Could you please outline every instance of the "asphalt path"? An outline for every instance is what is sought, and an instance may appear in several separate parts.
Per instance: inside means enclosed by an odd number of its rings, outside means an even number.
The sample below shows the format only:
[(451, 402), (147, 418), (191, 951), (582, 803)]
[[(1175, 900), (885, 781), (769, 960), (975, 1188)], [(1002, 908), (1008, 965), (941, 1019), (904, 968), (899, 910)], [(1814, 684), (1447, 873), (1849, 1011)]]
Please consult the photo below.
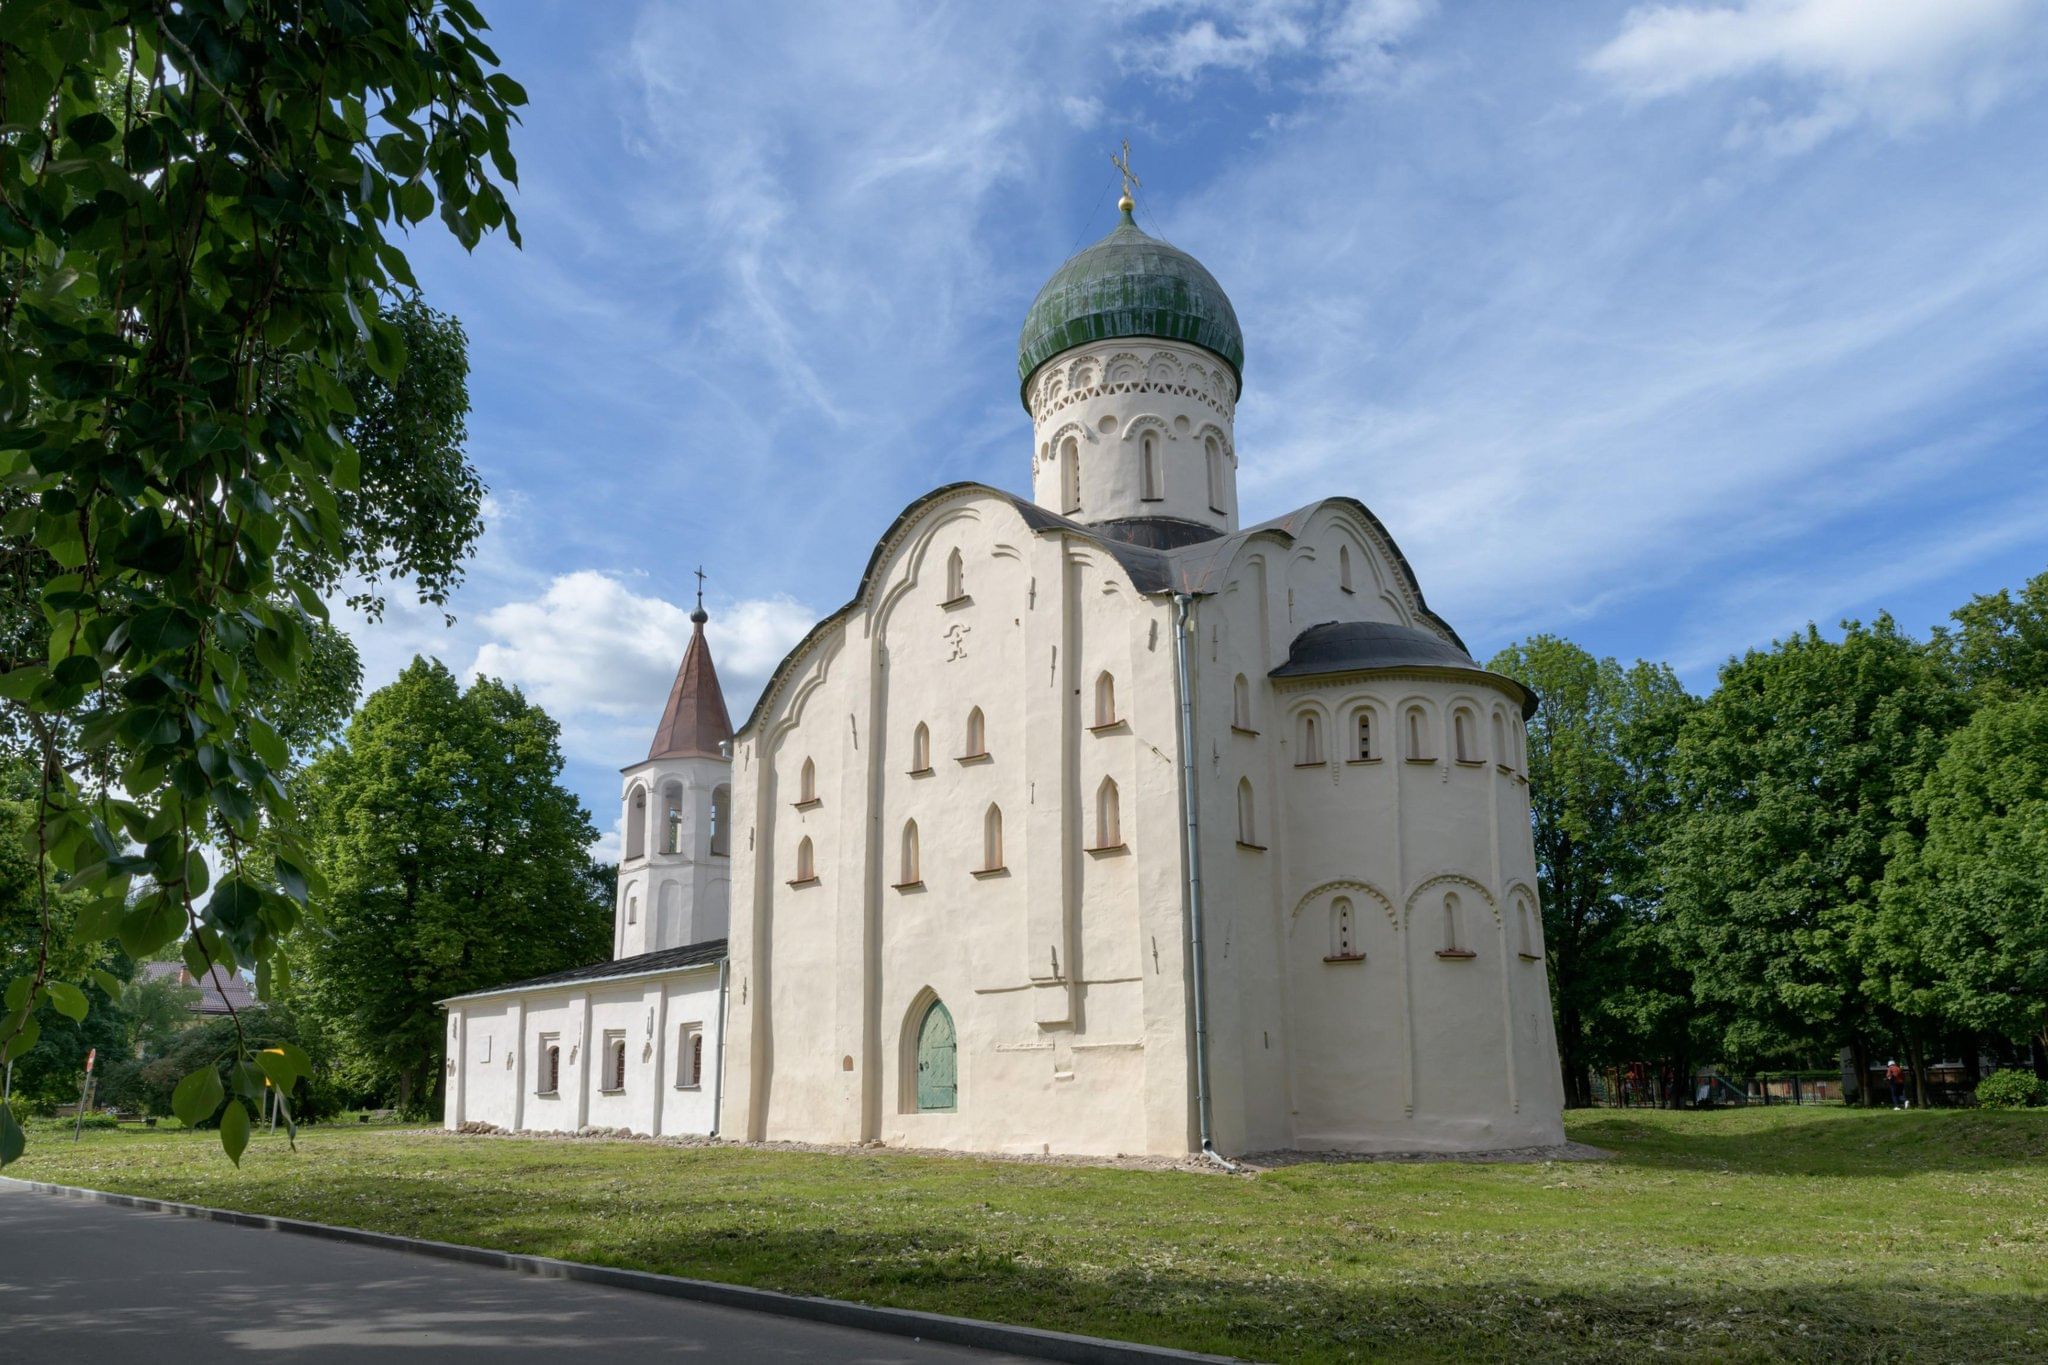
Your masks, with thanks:
[(17, 1361), (140, 1360), (169, 1365), (247, 1357), (294, 1362), (362, 1361), (368, 1358), (513, 1361), (701, 1359), (705, 1361), (1000, 1362), (1016, 1357), (588, 1284), (452, 1263), (395, 1251), (55, 1196), (0, 1182), (0, 1354)]

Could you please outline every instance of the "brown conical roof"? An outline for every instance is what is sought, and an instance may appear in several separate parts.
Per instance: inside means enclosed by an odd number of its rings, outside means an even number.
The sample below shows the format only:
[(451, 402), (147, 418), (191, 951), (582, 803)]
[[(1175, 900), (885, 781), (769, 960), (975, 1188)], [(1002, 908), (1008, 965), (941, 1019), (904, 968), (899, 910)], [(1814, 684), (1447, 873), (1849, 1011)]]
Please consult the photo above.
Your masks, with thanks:
[(652, 759), (684, 757), (729, 758), (729, 752), (720, 746), (729, 745), (734, 735), (704, 632), (707, 617), (700, 606), (692, 615), (693, 630), (647, 758)]

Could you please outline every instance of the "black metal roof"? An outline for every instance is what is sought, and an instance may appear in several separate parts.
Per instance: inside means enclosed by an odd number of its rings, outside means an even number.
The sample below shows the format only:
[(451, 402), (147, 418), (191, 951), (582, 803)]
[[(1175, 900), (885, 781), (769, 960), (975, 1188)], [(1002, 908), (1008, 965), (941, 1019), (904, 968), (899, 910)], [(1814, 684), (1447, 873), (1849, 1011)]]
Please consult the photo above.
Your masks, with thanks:
[(453, 1000), (525, 990), (607, 980), (713, 964), (726, 956), (728, 939), (720, 938), (681, 947), (666, 949), (565, 970), (447, 998)]
[(1465, 651), (1433, 633), (1397, 624), (1374, 622), (1326, 622), (1309, 627), (1292, 640), (1288, 659), (1269, 673), (1272, 678), (1297, 678), (1405, 668), (1421, 668), (1471, 673), (1506, 686), (1521, 698), (1525, 718), (1534, 714), (1538, 703), (1535, 694), (1518, 682), (1480, 667)]

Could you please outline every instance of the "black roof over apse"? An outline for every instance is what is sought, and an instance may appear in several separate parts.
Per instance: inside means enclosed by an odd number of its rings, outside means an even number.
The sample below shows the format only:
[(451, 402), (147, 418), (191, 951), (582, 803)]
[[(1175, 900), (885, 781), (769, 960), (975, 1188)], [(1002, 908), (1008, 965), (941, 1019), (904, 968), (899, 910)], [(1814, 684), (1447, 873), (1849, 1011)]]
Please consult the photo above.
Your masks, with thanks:
[(1326, 622), (1309, 627), (1292, 640), (1288, 659), (1268, 674), (1276, 680), (1408, 668), (1433, 669), (1469, 673), (1503, 684), (1521, 697), (1525, 719), (1534, 715), (1539, 701), (1534, 693), (1517, 681), (1481, 668), (1464, 650), (1431, 633), (1398, 624), (1371, 622)]

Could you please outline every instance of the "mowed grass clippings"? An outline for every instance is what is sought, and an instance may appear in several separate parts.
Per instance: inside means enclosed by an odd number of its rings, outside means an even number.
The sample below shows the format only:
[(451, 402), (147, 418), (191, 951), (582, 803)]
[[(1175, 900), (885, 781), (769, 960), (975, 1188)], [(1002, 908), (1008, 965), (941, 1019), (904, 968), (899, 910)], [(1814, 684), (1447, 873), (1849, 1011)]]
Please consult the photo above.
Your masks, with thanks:
[(1357, 1163), (1288, 1166), (1249, 1177), (912, 1156), (444, 1135), (437, 1132), (308, 1128), (297, 1146), (259, 1136), (236, 1171), (210, 1134), (140, 1130), (88, 1133), (79, 1145), (40, 1137), (12, 1175), (504, 1249), (1272, 1360), (1873, 1360), (2048, 1361), (2048, 1114), (1773, 1108), (1721, 1112), (1587, 1111), (1568, 1115), (1569, 1136), (1616, 1152), (1611, 1162), (1541, 1164)]

